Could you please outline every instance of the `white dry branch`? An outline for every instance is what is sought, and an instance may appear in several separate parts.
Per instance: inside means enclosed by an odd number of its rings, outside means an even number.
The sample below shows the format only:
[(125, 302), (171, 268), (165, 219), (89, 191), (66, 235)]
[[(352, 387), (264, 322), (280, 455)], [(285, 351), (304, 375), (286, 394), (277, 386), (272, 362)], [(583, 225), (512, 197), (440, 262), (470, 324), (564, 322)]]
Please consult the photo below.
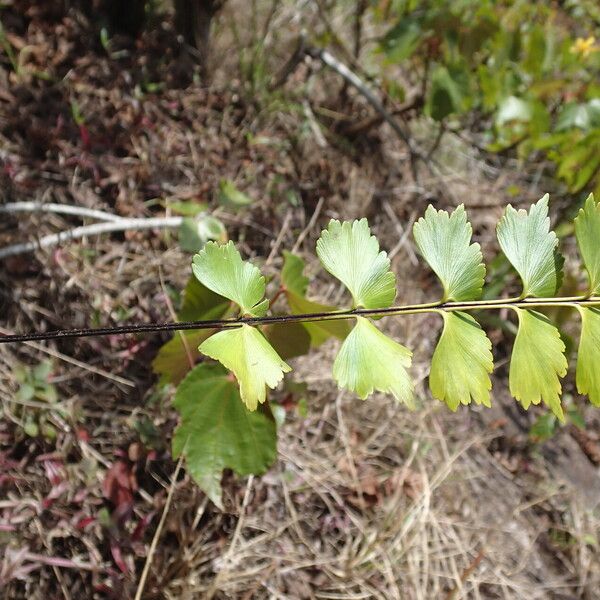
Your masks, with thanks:
[[(179, 228), (182, 224), (184, 217), (178, 216), (143, 218), (134, 218), (122, 217), (103, 211), (74, 205), (23, 201), (0, 205), (0, 213), (35, 212), (43, 212), (78, 216), (84, 218), (92, 218), (104, 222), (78, 227), (70, 230), (44, 236), (35, 241), (22, 243), (0, 248), (0, 259), (57, 245), (63, 242), (103, 233), (132, 230), (171, 228)], [(272, 231), (249, 219), (225, 214), (220, 214), (219, 218), (225, 221), (231, 221), (248, 226), (268, 236), (272, 236)]]
[(104, 233), (124, 231), (163, 228), (177, 228), (181, 226), (184, 217), (176, 216), (172, 217), (140, 218), (121, 218), (117, 220), (82, 226), (69, 230), (44, 236), (35, 241), (26, 242), (12, 245), (0, 249), (0, 259), (54, 246), (64, 242)]
[(103, 221), (107, 221), (114, 222), (121, 221), (123, 217), (99, 210), (67, 204), (47, 203), (32, 201), (24, 201), (20, 202), (13, 202), (0, 205), (0, 213), (33, 212), (42, 212), (71, 215)]

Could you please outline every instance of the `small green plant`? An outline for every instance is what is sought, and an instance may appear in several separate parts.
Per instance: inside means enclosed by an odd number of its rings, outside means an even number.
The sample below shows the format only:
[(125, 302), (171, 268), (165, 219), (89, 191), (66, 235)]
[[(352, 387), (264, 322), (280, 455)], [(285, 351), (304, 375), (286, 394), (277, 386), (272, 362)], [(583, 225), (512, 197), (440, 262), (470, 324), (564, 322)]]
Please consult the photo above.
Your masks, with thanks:
[[(262, 473), (275, 457), (276, 427), (266, 391), (276, 388), (291, 368), (285, 360), (303, 354), (332, 336), (343, 340), (333, 365), (333, 377), (338, 385), (364, 399), (375, 391), (388, 393), (411, 409), (416, 406), (410, 372), (412, 351), (381, 332), (373, 319), (384, 316), (436, 313), (441, 317), (442, 331), (432, 358), (429, 385), (433, 397), (445, 402), (452, 411), (471, 402), (489, 407), (493, 366), (492, 343), (471, 312), (507, 308), (516, 316), (517, 330), (509, 370), (509, 391), (525, 409), (543, 402), (558, 421), (564, 422), (561, 380), (567, 373), (565, 347), (558, 330), (539, 309), (570, 306), (578, 311), (582, 322), (576, 373), (576, 387), (596, 406), (600, 406), (600, 269), (600, 206), (590, 194), (575, 221), (575, 234), (588, 278), (588, 288), (576, 297), (555, 297), (562, 280), (563, 259), (558, 250), (558, 238), (550, 228), (547, 194), (527, 211), (507, 207), (497, 227), (498, 244), (522, 281), (522, 291), (517, 297), (482, 300), (486, 270), (479, 244), (471, 242), (472, 229), (462, 204), (450, 214), (430, 207), (414, 226), (414, 238), (419, 251), (440, 280), (442, 296), (431, 303), (395, 307), (396, 280), (387, 255), (371, 232), (366, 219), (349, 222), (331, 221), (317, 242), (316, 252), (324, 269), (346, 286), (353, 303), (343, 310), (307, 300), (303, 260), (286, 252), (277, 297), (285, 295), (291, 314), (267, 314), (275, 301), (265, 298), (266, 282), (258, 267), (242, 259), (232, 241), (224, 245), (209, 241), (192, 260), (193, 277), (186, 288), (180, 319), (197, 319), (214, 328), (182, 332), (162, 348), (153, 366), (165, 381), (179, 382), (174, 402), (182, 417), (174, 442), (175, 455), (185, 454), (191, 473), (215, 502), (220, 503), (218, 481), (224, 467), (240, 473)], [(201, 354), (219, 363), (195, 363)]]
[(498, 2), (494, 0), (401, 0), (373, 4), (374, 17), (387, 29), (378, 46), (379, 72), (385, 88), (392, 89), (397, 79), (397, 66), (401, 67), (410, 83), (422, 91), (423, 113), (440, 123), (440, 131), (469, 129), (478, 135), (491, 151), (505, 151), (515, 148), (522, 159), (542, 152), (555, 164), (558, 177), (564, 180), (572, 193), (588, 188), (597, 194), (600, 190), (600, 45), (599, 10), (597, 2)]
[(32, 438), (41, 435), (46, 438), (53, 439), (56, 435), (55, 427), (47, 418), (48, 411), (42, 407), (46, 404), (48, 409), (52, 408), (58, 400), (58, 395), (55, 387), (49, 380), (53, 364), (49, 361), (44, 361), (33, 367), (18, 365), (13, 370), (14, 376), (19, 385), (15, 398), (18, 408), (16, 418), (21, 422), (24, 433)]
[(52, 363), (49, 361), (44, 361), (32, 368), (20, 365), (14, 368), (14, 375), (16, 380), (19, 384), (17, 395), (18, 400), (23, 401), (27, 401), (35, 399), (51, 403), (57, 402), (57, 394), (55, 386), (48, 381), (50, 375), (52, 371)]

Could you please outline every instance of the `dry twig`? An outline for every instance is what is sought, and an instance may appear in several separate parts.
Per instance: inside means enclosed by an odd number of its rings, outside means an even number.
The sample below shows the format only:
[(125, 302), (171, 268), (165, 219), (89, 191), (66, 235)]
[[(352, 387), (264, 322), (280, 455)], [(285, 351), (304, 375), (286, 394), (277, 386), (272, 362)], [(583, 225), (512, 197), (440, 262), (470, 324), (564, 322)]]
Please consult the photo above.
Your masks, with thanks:
[(98, 235), (103, 233), (162, 228), (176, 228), (181, 226), (184, 217), (160, 217), (156, 218), (121, 218), (112, 222), (97, 223), (79, 227), (69, 230), (47, 235), (36, 241), (21, 243), (5, 247), (0, 249), (0, 259), (54, 246), (66, 241), (70, 241), (88, 236)]

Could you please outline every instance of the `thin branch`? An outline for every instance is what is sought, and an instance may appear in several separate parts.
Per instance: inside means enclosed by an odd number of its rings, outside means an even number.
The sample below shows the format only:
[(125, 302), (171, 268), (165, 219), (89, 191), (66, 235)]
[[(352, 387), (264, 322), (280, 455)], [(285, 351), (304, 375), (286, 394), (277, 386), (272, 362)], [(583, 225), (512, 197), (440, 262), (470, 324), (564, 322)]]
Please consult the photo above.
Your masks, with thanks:
[(337, 73), (360, 92), (376, 111), (380, 113), (384, 120), (391, 126), (394, 131), (407, 146), (413, 156), (423, 159), (424, 155), (415, 145), (409, 134), (390, 114), (379, 99), (355, 73), (326, 50), (311, 47), (306, 49), (306, 53), (312, 57), (317, 58)]
[[(374, 127), (381, 125), (385, 120), (383, 116), (379, 113), (378, 114), (367, 117), (360, 121), (352, 123), (343, 127), (342, 133), (349, 136), (356, 136), (365, 132)], [(390, 111), (390, 115), (394, 117), (400, 116), (414, 109), (418, 108), (423, 104), (423, 100), (421, 96), (416, 96), (415, 98), (408, 101), (396, 109)]]
[(25, 552), (23, 556), (25, 560), (46, 565), (74, 569), (98, 572), (104, 572), (107, 570), (100, 566), (90, 563), (81, 562), (76, 560), (67, 559), (62, 557), (46, 556), (35, 553)]
[(316, 224), (321, 211), (325, 201), (325, 197), (321, 196), (318, 201), (314, 211), (307, 225), (299, 235), (296, 240), (291, 252), (296, 253), (301, 246), (306, 236)]
[[(417, 146), (410, 134), (394, 117), (385, 107), (381, 101), (356, 73), (326, 50), (306, 45), (306, 34), (302, 33), (298, 38), (294, 52), (282, 68), (269, 87), (272, 91), (282, 86), (302, 61), (305, 56), (309, 56), (320, 61), (340, 75), (345, 82), (353, 86), (362, 95), (381, 117), (376, 123), (383, 121), (387, 122), (392, 129), (407, 147), (410, 154), (411, 173), (414, 181), (418, 185), (418, 174), (416, 166), (416, 160), (421, 160), (433, 174), (435, 171), (432, 165), (434, 161), (423, 151)], [(357, 62), (348, 51), (348, 54), (352, 62)]]
[(428, 159), (431, 159), (434, 154), (438, 148), (440, 144), (444, 134), (446, 130), (446, 127), (444, 121), (441, 121), (439, 125), (439, 129), (430, 149), (428, 150), (427, 155)]
[(36, 241), (21, 243), (5, 247), (0, 249), (0, 259), (37, 250), (54, 246), (66, 241), (70, 241), (88, 236), (111, 232), (163, 228), (176, 228), (181, 226), (184, 217), (177, 216), (175, 217), (140, 218), (120, 218), (112, 222), (99, 223), (78, 227), (70, 230), (44, 236)]
[(381, 101), (363, 81), (360, 77), (326, 50), (311, 47), (307, 47), (305, 52), (312, 57), (317, 58), (322, 62), (340, 75), (344, 80), (357, 89), (357, 90), (382, 117), (384, 121), (388, 124), (406, 146), (409, 150), (411, 171), (414, 182), (418, 184), (418, 174), (416, 164), (416, 158), (422, 161), (429, 167), (431, 161), (415, 143), (408, 131), (404, 129), (396, 119), (390, 114)]
[(256, 326), (278, 323), (291, 323), (349, 319), (361, 316), (370, 317), (398, 316), (419, 314), (508, 308), (513, 309), (521, 308), (523, 309), (561, 307), (577, 308), (600, 306), (600, 297), (577, 297), (509, 299), (455, 302), (439, 302), (374, 309), (352, 309), (328, 312), (276, 315), (260, 317), (243, 317), (236, 319), (223, 319), (126, 325), (114, 327), (61, 330), (45, 332), (37, 332), (15, 335), (0, 336), (0, 343), (12, 343), (39, 340), (61, 339), (122, 334), (189, 330), (238, 328), (245, 324)]
[(306, 35), (303, 33), (298, 37), (294, 51), (290, 57), (276, 75), (268, 87), (269, 91), (273, 92), (284, 85), (288, 79), (298, 66), (305, 58), (306, 54)]
[(354, 19), (354, 47), (353, 49), (355, 61), (359, 59), (362, 44), (363, 22), (363, 17), (368, 5), (368, 0), (358, 0), (356, 4)]
[(120, 222), (125, 218), (107, 212), (74, 205), (28, 201), (22, 202), (12, 202), (0, 206), (0, 213), (33, 212), (44, 212), (71, 215), (103, 221), (114, 222)]

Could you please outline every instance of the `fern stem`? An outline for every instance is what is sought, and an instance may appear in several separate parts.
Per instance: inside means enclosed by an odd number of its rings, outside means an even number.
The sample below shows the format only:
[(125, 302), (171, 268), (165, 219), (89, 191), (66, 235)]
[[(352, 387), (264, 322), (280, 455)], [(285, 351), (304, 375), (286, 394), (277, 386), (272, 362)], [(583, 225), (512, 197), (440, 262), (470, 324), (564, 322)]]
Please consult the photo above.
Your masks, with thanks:
[(584, 299), (580, 296), (573, 297), (514, 299), (503, 299), (479, 301), (449, 302), (439, 302), (374, 309), (354, 309), (331, 312), (276, 315), (261, 317), (247, 317), (243, 318), (197, 321), (135, 324), (103, 328), (71, 329), (0, 336), (0, 343), (14, 343), (27, 341), (114, 335), (119, 334), (208, 329), (222, 329), (239, 327), (244, 324), (256, 326), (271, 324), (282, 324), (294, 322), (313, 322), (356, 318), (360, 316), (369, 317), (401, 316), (445, 311), (449, 312), (508, 308), (512, 309), (519, 308), (527, 309), (536, 308), (565, 307), (576, 308), (600, 306), (600, 297), (589, 297)]

